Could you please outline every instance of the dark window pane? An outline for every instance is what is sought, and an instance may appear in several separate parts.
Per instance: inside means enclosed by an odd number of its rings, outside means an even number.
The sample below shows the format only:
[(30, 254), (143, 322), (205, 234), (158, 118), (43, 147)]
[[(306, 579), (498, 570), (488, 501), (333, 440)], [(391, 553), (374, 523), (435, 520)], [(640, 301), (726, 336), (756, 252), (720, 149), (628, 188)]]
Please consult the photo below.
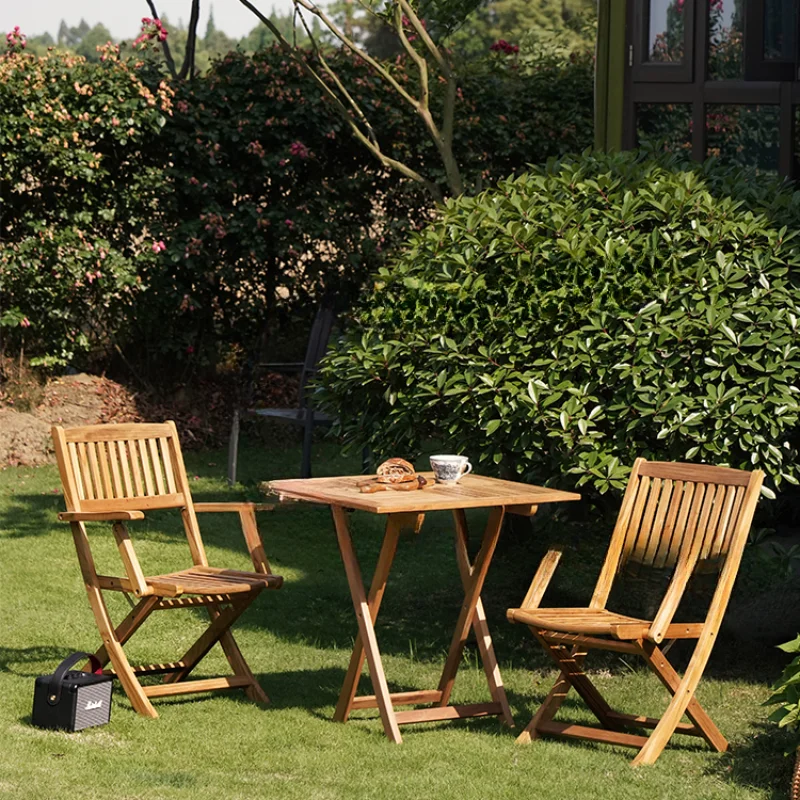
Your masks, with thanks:
[(756, 168), (759, 172), (777, 173), (779, 146), (779, 106), (730, 105), (706, 105), (707, 156), (717, 156), (726, 164)]
[(692, 125), (692, 104), (653, 104), (640, 104), (636, 105), (637, 137), (639, 147), (660, 151), (691, 153)]
[(649, 0), (648, 7), (648, 24), (646, 50), (647, 56), (645, 61), (652, 62), (679, 62), (683, 60), (684, 52), (684, 10), (685, 0)]
[(764, 29), (763, 56), (767, 60), (794, 61), (795, 28), (795, 21), (794, 0), (765, 0), (764, 7)]
[(708, 67), (710, 80), (738, 80), (744, 78), (743, 13), (742, 0), (709, 0), (709, 27)]

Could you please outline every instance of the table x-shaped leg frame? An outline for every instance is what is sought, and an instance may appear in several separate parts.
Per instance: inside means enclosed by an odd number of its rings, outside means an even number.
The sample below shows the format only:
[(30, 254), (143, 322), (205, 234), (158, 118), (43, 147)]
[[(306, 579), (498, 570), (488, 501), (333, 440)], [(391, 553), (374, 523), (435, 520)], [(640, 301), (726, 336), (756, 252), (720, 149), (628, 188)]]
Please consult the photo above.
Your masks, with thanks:
[[(500, 715), (506, 724), (514, 726), (500, 675), (480, 596), (503, 522), (504, 508), (492, 508), (475, 562), (470, 562), (467, 547), (468, 540), (465, 513), (461, 510), (454, 511), (456, 531), (456, 555), (465, 595), (438, 688), (434, 690), (389, 693), (374, 628), (397, 547), (400, 531), (408, 527), (419, 528), (421, 514), (397, 513), (388, 516), (384, 539), (369, 592), (367, 596), (353, 546), (346, 513), (342, 507), (332, 506), (338, 541), (357, 618), (359, 631), (334, 716), (336, 721), (346, 721), (351, 710), (378, 707), (386, 736), (395, 743), (401, 743), (400, 724), (494, 715)], [(450, 705), (450, 697), (470, 629), (474, 630), (492, 698), (490, 703)], [(366, 658), (374, 694), (356, 697), (357, 686)], [(397, 712), (394, 705), (434, 704), (430, 707)]]

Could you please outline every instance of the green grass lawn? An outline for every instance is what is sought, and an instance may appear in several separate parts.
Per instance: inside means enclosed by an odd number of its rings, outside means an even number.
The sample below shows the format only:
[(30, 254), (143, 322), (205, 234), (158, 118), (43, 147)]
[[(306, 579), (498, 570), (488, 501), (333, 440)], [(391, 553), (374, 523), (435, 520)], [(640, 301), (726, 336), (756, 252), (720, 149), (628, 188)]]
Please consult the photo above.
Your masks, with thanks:
[[(654, 767), (631, 769), (632, 750), (550, 740), (519, 747), (512, 732), (493, 718), (403, 727), (404, 743), (397, 747), (386, 742), (376, 712), (358, 712), (346, 726), (330, 721), (357, 628), (329, 514), (325, 508), (297, 504), (260, 515), (260, 527), (274, 569), (286, 578), (283, 590), (263, 593), (235, 628), (238, 642), (272, 701), (266, 708), (253, 705), (239, 692), (156, 701), (159, 720), (138, 717), (117, 686), (110, 725), (75, 734), (36, 730), (29, 723), (35, 675), (49, 673), (71, 650), (95, 650), (99, 640), (79, 574), (69, 529), (55, 520), (62, 505), (56, 468), (0, 470), (0, 796), (22, 800), (60, 797), (185, 800), (228, 798), (481, 798), (784, 798), (788, 790), (791, 740), (764, 723), (768, 710), (761, 706), (784, 661), (779, 653), (721, 639), (698, 696), (732, 743), (729, 754), (711, 754), (698, 740), (678, 737)], [(556, 674), (525, 629), (505, 622), (505, 608), (519, 603), (541, 555), (555, 537), (568, 547), (549, 599), (555, 605), (587, 602), (610, 530), (599, 531), (544, 515), (534, 520), (533, 534), (504, 534), (487, 581), (484, 600), (517, 728), (525, 726)], [(376, 628), (390, 685), (393, 690), (435, 688), (461, 600), (449, 516), (431, 514), (420, 535), (404, 534)], [(196, 500), (257, 498), (256, 481), (296, 475), (300, 450), (289, 445), (270, 451), (244, 450), (239, 459), (245, 488), (229, 491), (223, 479), (224, 455), (215, 451), (186, 455)], [(667, 701), (658, 680), (628, 658), (597, 654), (589, 664), (600, 688), (619, 709), (659, 715)], [(188, 565), (188, 552), (178, 516), (161, 511), (130, 525), (146, 575)], [(203, 613), (180, 611), (156, 616), (127, 649), (134, 663), (176, 659), (203, 627)], [(235, 515), (201, 515), (210, 564), (247, 567), (248, 562)], [(351, 523), (364, 575), (370, 575), (380, 545), (381, 520), (356, 512)], [(478, 702), (490, 699), (474, 647), (469, 647), (456, 683), (455, 702)], [(111, 529), (99, 525), (89, 530), (100, 571), (119, 575)], [(314, 455), (317, 474), (357, 473), (359, 460), (342, 458), (334, 445), (324, 443)], [(229, 670), (216, 650), (202, 663), (198, 677)], [(589, 721), (588, 713), (575, 701), (566, 703), (561, 717)], [(111, 609), (119, 619), (128, 609), (121, 595)], [(483, 521), (477, 513), (469, 517), (477, 536)]]

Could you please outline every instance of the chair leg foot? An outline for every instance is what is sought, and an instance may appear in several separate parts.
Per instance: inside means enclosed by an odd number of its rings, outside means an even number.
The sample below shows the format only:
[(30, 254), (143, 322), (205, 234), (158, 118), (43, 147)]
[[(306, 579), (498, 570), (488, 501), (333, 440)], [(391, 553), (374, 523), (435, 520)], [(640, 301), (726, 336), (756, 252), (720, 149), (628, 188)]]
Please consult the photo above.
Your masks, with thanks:
[(246, 694), (249, 699), (255, 703), (262, 704), (270, 704), (270, 699), (258, 682), (254, 681), (246, 690)]

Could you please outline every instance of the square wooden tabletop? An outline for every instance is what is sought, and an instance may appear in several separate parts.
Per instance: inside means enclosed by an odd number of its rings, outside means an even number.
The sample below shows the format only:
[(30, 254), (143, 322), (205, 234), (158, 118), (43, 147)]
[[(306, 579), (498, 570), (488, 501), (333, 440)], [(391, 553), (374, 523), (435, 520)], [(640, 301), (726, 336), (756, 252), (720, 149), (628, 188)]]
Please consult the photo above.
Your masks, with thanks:
[[(373, 493), (362, 493), (356, 484), (365, 479), (365, 475), (338, 477), (277, 480), (268, 483), (270, 491), (282, 498), (332, 505), (363, 510), (378, 514), (402, 513), (504, 506), (513, 507), (523, 514), (525, 509), (548, 503), (580, 500), (580, 494), (471, 474), (463, 477), (457, 484), (434, 484), (432, 488), (407, 492), (390, 490)], [(433, 473), (422, 473), (426, 479), (433, 481)]]

